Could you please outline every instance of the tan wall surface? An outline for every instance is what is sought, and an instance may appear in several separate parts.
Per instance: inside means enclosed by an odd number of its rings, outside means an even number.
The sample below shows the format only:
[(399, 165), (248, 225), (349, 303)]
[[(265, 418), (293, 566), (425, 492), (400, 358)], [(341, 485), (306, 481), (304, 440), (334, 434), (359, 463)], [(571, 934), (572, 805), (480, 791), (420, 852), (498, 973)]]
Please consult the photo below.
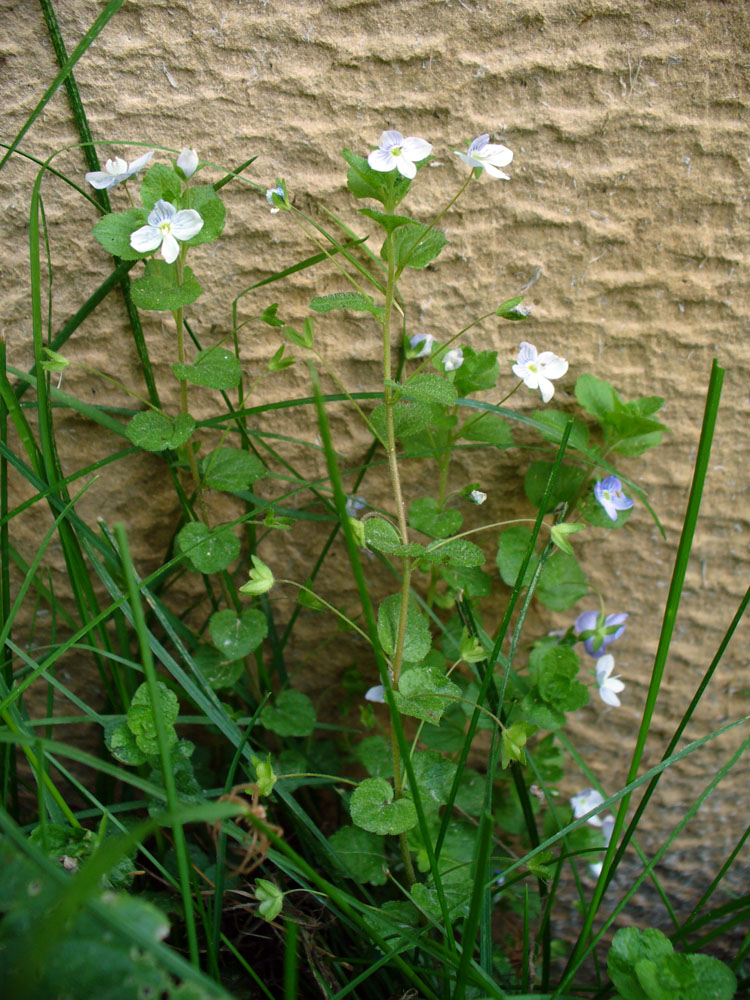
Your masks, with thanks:
[[(420, 219), (456, 189), (465, 174), (452, 150), (485, 130), (515, 150), (509, 185), (484, 178), (444, 221), (451, 243), (431, 271), (414, 273), (405, 282), (412, 327), (442, 335), (525, 287), (533, 318), (524, 325), (488, 325), (468, 339), (476, 347), (492, 343), (510, 363), (522, 337), (571, 361), (554, 401), (572, 405), (575, 377), (586, 370), (613, 381), (625, 398), (656, 393), (668, 397), (662, 418), (673, 429), (662, 448), (621, 466), (647, 489), (668, 533), (665, 543), (642, 507), (621, 534), (588, 532), (578, 548), (593, 582), (604, 590), (609, 611), (630, 611), (630, 628), (617, 647), (617, 666), (627, 683), (623, 708), (604, 714), (598, 701), (576, 714), (573, 738), (610, 789), (622, 778), (644, 699), (690, 480), (712, 358), (728, 369), (701, 519), (648, 760), (654, 763), (708, 663), (748, 583), (750, 520), (748, 289), (747, 7), (740, 2), (402, 0), (195, 2), (128, 1), (75, 69), (95, 139), (130, 140), (175, 148), (193, 144), (201, 157), (228, 166), (259, 156), (247, 176), (266, 187), (283, 175), (298, 206), (316, 212), (313, 200), (321, 198), (350, 223), (364, 229), (343, 186), (342, 146), (365, 155), (385, 127), (424, 137), (434, 144), (437, 164), (419, 176), (408, 209)], [(226, 330), (233, 296), (253, 282), (313, 251), (283, 215), (270, 216), (264, 197), (235, 185), (225, 189), (230, 218), (222, 240), (190, 258), (208, 291), (190, 311), (201, 338)], [(87, 514), (126, 519), (143, 568), (156, 568), (174, 523), (175, 507), (159, 460), (139, 456), (108, 471), (82, 505)], [(96, 212), (54, 178), (44, 185), (53, 267), (52, 329), (56, 330), (106, 275), (109, 261), (89, 234)], [(28, 362), (30, 337), (26, 237), (33, 164), (16, 156), (0, 175), (1, 326), (13, 363)], [(6, 38), (1, 78), (5, 141), (16, 133), (57, 71), (38, 6), (0, 0)], [(716, 865), (745, 826), (746, 769), (705, 807), (667, 863), (677, 869)], [(113, 294), (69, 343), (65, 353), (137, 385), (121, 300)], [(691, 739), (748, 711), (748, 626), (745, 622), (688, 733)], [(375, 386), (377, 332), (363, 320), (344, 326), (333, 321), (316, 324), (326, 357), (354, 390)], [(673, 772), (660, 795), (661, 818), (670, 825), (743, 736), (737, 730)], [(457, 466), (456, 485), (479, 477), (491, 497), (481, 514), (500, 520), (522, 481), (527, 456), (511, 451), (488, 457), (486, 470)], [(39, 159), (78, 138), (61, 90), (25, 138), (21, 148)], [(64, 464), (70, 471), (107, 453), (114, 441), (80, 421), (63, 419)], [(171, 318), (146, 312), (143, 323), (166, 399), (173, 345)], [(314, 285), (307, 274), (254, 299), (245, 316), (280, 298), (286, 319), (301, 320)], [(98, 13), (100, 3), (60, 0), (55, 5), (69, 52)], [(243, 346), (247, 372), (259, 371), (278, 344), (271, 330), (251, 324)], [(88, 400), (127, 401), (82, 371), (66, 373), (64, 387)], [(297, 532), (284, 543), (285, 573), (304, 578), (314, 541)], [(257, 398), (309, 394), (306, 370), (300, 363)], [(356, 462), (366, 439), (343, 413), (335, 421), (341, 449)], [(345, 607), (355, 608), (354, 591), (333, 570), (321, 585)], [(331, 678), (307, 666), (299, 683), (336, 701)], [(313, 656), (321, 619), (303, 619), (298, 657)], [(325, 661), (345, 665), (365, 652), (327, 647)], [(82, 180), (83, 158), (75, 149), (58, 161)], [(539, 629), (568, 624), (573, 617), (542, 614)], [(332, 271), (314, 286), (318, 293), (341, 289)], [(298, 419), (281, 418), (271, 429), (299, 433)], [(33, 551), (40, 521), (27, 523), (26, 552)], [(209, 397), (190, 406), (197, 416), (210, 412)], [(519, 393), (520, 406), (532, 410), (538, 401)], [(425, 488), (412, 480), (411, 497)]]

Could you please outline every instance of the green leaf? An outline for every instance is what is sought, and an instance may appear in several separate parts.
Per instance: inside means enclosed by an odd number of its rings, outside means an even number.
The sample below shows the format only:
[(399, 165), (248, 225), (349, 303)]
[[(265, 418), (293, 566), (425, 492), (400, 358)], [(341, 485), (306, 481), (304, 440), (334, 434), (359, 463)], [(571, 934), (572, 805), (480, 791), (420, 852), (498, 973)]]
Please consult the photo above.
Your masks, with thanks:
[[(586, 476), (585, 471), (579, 467), (562, 464), (559, 468), (555, 484), (544, 511), (546, 513), (553, 510), (561, 502), (572, 503), (577, 497)], [(534, 507), (540, 508), (554, 466), (552, 462), (537, 461), (530, 465), (525, 477), (524, 486), (527, 498)]]
[(411, 182), (396, 171), (388, 173), (374, 171), (369, 165), (366, 159), (352, 153), (347, 149), (343, 149), (342, 154), (350, 169), (347, 174), (347, 183), (350, 191), (356, 198), (372, 198), (384, 204), (390, 197), (394, 206), (400, 202), (409, 190)]
[[(548, 558), (542, 571), (535, 593), (540, 602), (553, 610), (566, 610), (589, 592), (586, 579), (574, 556), (558, 552)], [(513, 587), (532, 533), (523, 526), (514, 526), (501, 533), (498, 545), (497, 565), (504, 583), (509, 586)], [(539, 556), (534, 552), (529, 562), (522, 586), (528, 586), (539, 560)]]
[(412, 759), (416, 782), (420, 795), (424, 801), (434, 806), (443, 805), (447, 802), (457, 768), (456, 764), (435, 750), (422, 750), (414, 752)]
[(251, 453), (240, 449), (223, 447), (215, 450), (204, 460), (202, 469), (204, 485), (216, 490), (233, 493), (245, 490), (252, 484), (265, 476), (267, 471), (261, 460)]
[(229, 350), (218, 347), (208, 349), (199, 351), (193, 364), (177, 363), (172, 365), (173, 374), (180, 380), (186, 380), (192, 383), (214, 389), (223, 390), (236, 387), (241, 381), (241, 370), (239, 362), (234, 354)]
[(233, 687), (243, 674), (244, 670), (244, 663), (240, 660), (227, 660), (218, 649), (208, 645), (201, 645), (191, 654), (198, 669), (206, 681), (213, 690), (219, 690)]
[(260, 878), (255, 878), (255, 896), (259, 903), (258, 911), (266, 922), (272, 922), (278, 917), (282, 910), (283, 906), (284, 894), (282, 890), (272, 882), (268, 880)]
[(134, 260), (141, 259), (149, 255), (134, 250), (130, 245), (130, 236), (139, 228), (147, 224), (147, 214), (143, 209), (131, 208), (123, 212), (107, 214), (100, 219), (93, 228), (93, 234), (107, 252), (124, 260)]
[(378, 317), (383, 316), (384, 308), (376, 305), (370, 296), (352, 292), (339, 292), (324, 296), (314, 297), (310, 303), (310, 308), (314, 311), (320, 313), (326, 313), (333, 310), (344, 309), (359, 312), (366, 312)]
[(342, 826), (329, 839), (329, 843), (337, 855), (337, 859), (348, 876), (358, 882), (379, 886), (386, 885), (387, 879), (383, 837), (354, 826)]
[[(500, 374), (496, 351), (486, 351), (476, 352), (466, 344), (463, 348), (463, 363), (455, 373), (454, 385), (459, 394), (465, 398), (473, 392), (495, 388)], [(490, 419), (489, 415), (486, 419)]]
[(147, 758), (145, 753), (139, 749), (135, 737), (125, 720), (115, 726), (109, 731), (105, 730), (105, 744), (112, 755), (121, 762), (130, 766), (139, 766), (146, 762)]
[(393, 755), (391, 746), (383, 736), (371, 736), (362, 740), (354, 752), (371, 777), (393, 778)]
[(233, 610), (227, 609), (216, 612), (209, 618), (209, 628), (213, 645), (228, 659), (240, 659), (257, 649), (266, 637), (268, 632), (267, 620), (263, 613), (255, 609), (246, 608), (238, 616)]
[[(394, 433), (397, 438), (405, 438), (416, 435), (433, 423), (434, 411), (433, 407), (425, 403), (409, 399), (401, 399), (393, 406)], [(380, 404), (374, 409), (370, 418), (374, 430), (382, 440), (386, 440), (386, 411), (385, 404)]]
[(417, 557), (424, 554), (424, 547), (416, 543), (403, 544), (396, 528), (388, 521), (379, 517), (369, 517), (363, 522), (365, 531), (365, 540), (368, 547), (372, 549), (404, 558)]
[(535, 686), (531, 691), (526, 693), (518, 704), (519, 710), (525, 720), (542, 729), (551, 731), (562, 728), (566, 721), (565, 713), (544, 701), (539, 695), (538, 691)]
[(429, 373), (422, 373), (414, 376), (402, 385), (390, 380), (386, 380), (387, 384), (397, 389), (399, 394), (421, 402), (438, 404), (445, 406), (452, 406), (458, 397), (455, 386), (443, 376)]
[(601, 418), (615, 409), (617, 395), (611, 384), (590, 374), (586, 373), (578, 377), (575, 388), (575, 394), (581, 406), (594, 416)]
[(264, 727), (284, 737), (307, 737), (314, 731), (317, 719), (315, 709), (312, 702), (308, 696), (299, 691), (291, 689), (285, 689), (277, 696), (275, 704), (267, 704), (261, 714), (261, 722)]
[(397, 835), (413, 828), (418, 821), (414, 804), (410, 799), (402, 798), (394, 801), (394, 791), (390, 783), (382, 778), (367, 778), (358, 785), (351, 797), (350, 806), (352, 820), (355, 825), (373, 833), (384, 835)]
[(383, 213), (372, 209), (360, 209), (360, 214), (369, 217), (378, 223), (388, 234), (405, 225), (412, 225), (416, 224), (413, 219), (403, 216)]
[[(394, 259), (397, 273), (407, 266), (416, 269), (423, 269), (438, 256), (448, 241), (444, 233), (440, 230), (418, 223), (412, 223), (395, 231), (392, 237)], [(387, 240), (380, 253), (382, 260), (387, 260)]]
[(187, 265), (183, 269), (183, 281), (179, 285), (176, 264), (170, 264), (160, 260), (148, 260), (145, 266), (144, 275), (132, 284), (132, 300), (138, 308), (159, 311), (173, 311), (193, 303), (202, 293), (202, 288)]
[(189, 563), (196, 572), (208, 574), (220, 572), (228, 567), (240, 554), (240, 541), (229, 526), (225, 526), (212, 530), (201, 522), (191, 522), (184, 526), (178, 534), (176, 541), (178, 552), (185, 554)]
[(402, 673), (399, 683), (399, 690), (393, 693), (399, 712), (422, 720), (434, 725), (439, 725), (443, 713), (451, 704), (461, 697), (461, 690), (434, 667), (416, 667)]
[[(533, 411), (532, 416), (539, 423), (545, 425), (546, 430), (540, 430), (542, 437), (554, 443), (559, 444), (571, 416), (564, 412), (555, 410), (546, 409)], [(567, 448), (576, 450), (585, 451), (588, 445), (589, 433), (588, 427), (580, 420), (573, 418), (573, 425), (568, 440)]]
[(191, 247), (214, 241), (220, 236), (224, 228), (225, 220), (225, 207), (223, 202), (211, 185), (207, 185), (193, 188), (189, 188), (183, 206), (198, 212), (203, 220), (204, 225), (196, 236), (185, 242), (186, 246)]
[[(431, 647), (431, 638), (428, 619), (423, 615), (414, 602), (409, 602), (403, 649), (403, 659), (407, 662), (419, 662), (426, 656)], [(395, 594), (386, 598), (379, 606), (377, 628), (379, 640), (386, 655), (390, 657), (395, 653), (401, 605), (401, 594)]]
[(526, 764), (525, 746), (530, 734), (528, 722), (524, 720), (515, 723), (511, 726), (504, 729), (502, 733), (501, 752), (501, 765), (503, 769), (507, 768), (511, 761), (516, 761), (523, 765)]
[(292, 343), (299, 347), (307, 349), (312, 348), (314, 341), (314, 327), (312, 317), (306, 317), (303, 324), (303, 332), (301, 333), (289, 326), (284, 327), (282, 334)]
[(481, 548), (468, 540), (462, 538), (437, 541), (428, 546), (424, 554), (425, 559), (434, 564), (445, 565), (455, 568), (475, 568), (485, 564), (485, 556)]
[(450, 509), (441, 511), (437, 500), (431, 497), (423, 497), (415, 500), (410, 504), (408, 517), (409, 523), (414, 529), (434, 538), (442, 539), (451, 536), (460, 530), (463, 519), (461, 514), (458, 510)]
[(156, 202), (161, 199), (170, 203), (175, 206), (178, 204), (182, 190), (182, 182), (173, 169), (164, 164), (157, 163), (150, 167), (144, 176), (140, 189), (140, 195), (144, 210), (149, 213), (153, 208)]
[(535, 594), (540, 603), (554, 611), (564, 611), (571, 607), (589, 592), (588, 582), (575, 557), (558, 551), (549, 557), (541, 573)]
[(136, 414), (129, 422), (126, 429), (126, 435), (133, 444), (149, 452), (158, 452), (168, 449), (177, 449), (188, 441), (196, 426), (195, 421), (189, 414), (183, 413), (174, 418), (169, 417), (163, 413), (152, 410), (148, 410)]
[(495, 313), (498, 317), (514, 321), (521, 321), (527, 318), (529, 311), (528, 307), (520, 307), (523, 300), (523, 296), (517, 296), (503, 302), (501, 305), (496, 308)]
[(550, 647), (536, 647), (530, 658), (530, 671), (540, 696), (547, 703), (560, 711), (575, 711), (587, 704), (589, 699), (588, 688), (576, 680), (580, 664), (579, 657), (570, 646), (555, 645)]
[(460, 432), (460, 437), (469, 441), (490, 444), (500, 448), (506, 448), (513, 447), (515, 443), (509, 426), (503, 418), (487, 412), (478, 419), (474, 416), (470, 417), (466, 422)]
[[(148, 685), (143, 682), (134, 694), (127, 715), (127, 725), (134, 737), (139, 750), (150, 757), (159, 753), (159, 746), (153, 708)], [(163, 724), (168, 745), (176, 744), (177, 734), (173, 727), (179, 713), (179, 702), (177, 696), (162, 682), (158, 680), (158, 712)]]

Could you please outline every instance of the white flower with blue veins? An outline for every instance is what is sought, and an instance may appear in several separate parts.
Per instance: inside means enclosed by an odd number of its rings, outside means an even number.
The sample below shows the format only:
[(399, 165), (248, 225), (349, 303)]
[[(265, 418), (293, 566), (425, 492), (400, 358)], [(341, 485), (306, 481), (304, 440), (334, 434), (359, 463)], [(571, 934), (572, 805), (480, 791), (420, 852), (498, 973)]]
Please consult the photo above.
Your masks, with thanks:
[(199, 164), (199, 159), (195, 150), (188, 148), (184, 148), (181, 152), (177, 159), (176, 164), (181, 170), (185, 178), (188, 179), (194, 174)]
[(510, 180), (510, 177), (499, 168), (507, 166), (513, 159), (513, 151), (501, 144), (493, 144), (489, 142), (489, 134), (483, 134), (472, 141), (466, 153), (456, 151), (456, 155), (464, 162), (474, 168), (480, 168), (484, 170), (492, 177), (499, 179)]
[(85, 180), (96, 189), (110, 189), (133, 176), (149, 163), (154, 153), (150, 151), (128, 164), (125, 160), (119, 157), (107, 160), (103, 171), (94, 171), (86, 173)]
[(625, 689), (625, 684), (619, 679), (619, 675), (615, 677), (611, 676), (615, 662), (612, 654), (604, 654), (598, 658), (595, 671), (596, 680), (600, 697), (605, 704), (614, 707), (619, 707), (621, 703), (618, 695)]
[(553, 397), (555, 390), (551, 380), (561, 378), (568, 371), (568, 363), (565, 359), (547, 351), (538, 354), (535, 346), (526, 342), (521, 342), (516, 364), (512, 365), (512, 371), (530, 390), (539, 389), (545, 404)]
[(447, 352), (442, 359), (443, 366), (446, 372), (451, 372), (460, 368), (464, 361), (462, 348), (457, 348)]
[(401, 175), (409, 179), (414, 179), (417, 171), (416, 164), (429, 156), (433, 148), (431, 144), (422, 139), (415, 137), (404, 137), (401, 133), (395, 130), (387, 130), (381, 134), (378, 145), (378, 149), (370, 153), (368, 157), (368, 163), (371, 168), (380, 172), (388, 172), (397, 169)]
[(130, 246), (139, 253), (147, 253), (161, 248), (161, 255), (168, 264), (176, 260), (180, 252), (179, 242), (184, 242), (196, 236), (203, 226), (203, 220), (197, 211), (190, 209), (176, 210), (175, 206), (161, 199), (156, 202), (148, 217), (148, 224), (131, 233)]

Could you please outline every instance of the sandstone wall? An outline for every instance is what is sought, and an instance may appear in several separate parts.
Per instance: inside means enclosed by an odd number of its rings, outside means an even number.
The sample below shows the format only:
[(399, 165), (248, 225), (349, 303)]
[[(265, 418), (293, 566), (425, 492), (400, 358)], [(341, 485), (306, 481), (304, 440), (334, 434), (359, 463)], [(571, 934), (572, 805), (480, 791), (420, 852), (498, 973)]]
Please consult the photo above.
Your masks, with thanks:
[[(524, 326), (490, 325), (469, 337), (474, 347), (492, 343), (510, 362), (521, 336), (570, 359), (570, 369), (554, 400), (572, 405), (575, 377), (585, 370), (614, 381), (625, 398), (653, 393), (668, 397), (662, 417), (673, 430), (661, 448), (622, 467), (645, 487), (668, 532), (665, 543), (642, 507), (618, 535), (588, 532), (579, 547), (592, 579), (607, 596), (608, 610), (629, 610), (630, 628), (617, 647), (617, 666), (627, 683), (623, 708), (604, 715), (598, 702), (578, 713), (573, 732), (587, 760), (612, 789), (622, 779), (646, 690), (690, 481), (711, 361), (728, 369), (707, 489), (649, 758), (653, 764), (695, 688), (748, 584), (750, 519), (748, 289), (747, 9), (741, 2), (488, 0), (237, 0), (127, 1), (74, 72), (90, 119), (103, 159), (129, 140), (176, 149), (192, 144), (205, 159), (228, 167), (258, 155), (247, 176), (264, 188), (283, 175), (298, 206), (316, 213), (319, 198), (354, 227), (363, 228), (343, 184), (342, 146), (366, 154), (385, 127), (425, 137), (434, 144), (438, 163), (420, 176), (409, 206), (421, 218), (455, 190), (464, 174), (451, 150), (485, 130), (515, 151), (510, 184), (483, 179), (444, 221), (451, 243), (431, 272), (414, 273), (405, 283), (412, 323), (440, 335), (524, 288), (534, 316)], [(232, 297), (256, 280), (314, 251), (284, 215), (271, 216), (262, 194), (237, 184), (225, 189), (230, 221), (220, 242), (193, 254), (207, 292), (190, 312), (201, 338), (228, 329)], [(109, 468), (82, 503), (84, 512), (127, 521), (136, 554), (146, 570), (159, 564), (177, 514), (160, 461), (140, 455)], [(89, 234), (96, 212), (65, 185), (50, 178), (44, 188), (53, 266), (52, 329), (56, 331), (107, 274), (108, 260)], [(0, 278), (3, 306), (0, 324), (13, 364), (28, 363), (30, 334), (26, 242), (29, 194), (37, 166), (18, 156), (0, 173)], [(16, 133), (57, 70), (38, 6), (2, 0), (0, 10), (7, 34), (1, 79), (5, 141)], [(744, 810), (734, 808), (747, 783), (740, 772), (709, 802), (669, 862), (671, 866), (716, 865), (744, 826)], [(65, 353), (140, 387), (121, 300), (115, 293), (74, 336)], [(353, 389), (370, 389), (377, 378), (377, 333), (366, 321), (317, 323), (325, 359)], [(748, 711), (748, 624), (744, 624), (689, 731), (691, 739)], [(314, 649), (326, 638), (326, 662), (343, 666), (361, 657), (312, 617), (303, 620), (297, 652), (303, 686), (338, 699)], [(665, 780), (659, 806), (668, 824), (741, 740), (737, 730)], [(522, 480), (525, 454), (490, 455), (481, 473), (458, 462), (455, 483), (478, 477), (491, 497), (481, 514), (503, 517)], [(65, 94), (60, 90), (21, 144), (38, 159), (78, 140)], [(110, 452), (114, 439), (76, 419), (61, 418), (63, 460), (69, 472)], [(176, 403), (168, 371), (174, 348), (170, 317), (147, 312), (142, 318), (165, 400)], [(308, 272), (245, 303), (246, 317), (278, 299), (289, 321), (304, 317), (314, 283)], [(69, 52), (99, 12), (100, 4), (61, 0), (55, 5)], [(127, 399), (80, 369), (66, 374), (64, 387), (86, 399), (127, 405)], [(284, 543), (285, 572), (303, 578), (319, 543), (308, 529)], [(248, 326), (243, 347), (249, 372), (260, 371), (278, 344), (270, 330)], [(309, 394), (306, 368), (301, 364), (259, 391), (257, 400)], [(352, 462), (362, 456), (365, 438), (342, 410), (334, 419), (341, 449)], [(355, 593), (333, 565), (321, 584), (346, 607), (355, 607)], [(266, 429), (316, 438), (311, 412), (305, 428), (295, 415), (275, 419)], [(74, 148), (55, 162), (82, 182), (83, 158)], [(33, 553), (42, 513), (18, 544)], [(314, 285), (316, 293), (341, 288), (331, 270)], [(567, 624), (572, 617), (543, 614), (538, 628)], [(190, 405), (197, 416), (211, 412), (207, 396)], [(299, 468), (314, 470), (314, 457), (302, 457)], [(412, 496), (424, 487), (411, 479)]]

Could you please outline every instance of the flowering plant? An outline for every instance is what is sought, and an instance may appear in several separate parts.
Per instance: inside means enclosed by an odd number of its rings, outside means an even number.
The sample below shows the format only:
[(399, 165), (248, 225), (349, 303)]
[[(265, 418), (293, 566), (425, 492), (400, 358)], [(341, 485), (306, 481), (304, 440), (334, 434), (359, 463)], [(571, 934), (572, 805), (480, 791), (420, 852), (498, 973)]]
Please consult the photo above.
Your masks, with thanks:
[[(438, 268), (447, 237), (439, 223), (472, 184), (507, 180), (513, 152), (484, 134), (449, 162), (460, 173), (456, 192), (430, 216), (413, 218), (404, 206), (433, 150), (432, 142), (388, 129), (370, 153), (344, 150), (348, 191), (363, 205), (354, 222), (314, 208), (304, 214), (284, 178), (249, 184), (266, 224), (298, 226), (311, 252), (235, 295), (227, 324), (194, 324), (187, 311), (202, 294), (208, 254), (199, 250), (224, 232), (223, 185), (240, 182), (244, 166), (204, 184), (214, 168), (187, 147), (167, 163), (116, 158), (86, 176), (101, 191), (144, 174), (122, 211), (103, 212), (94, 236), (134, 279), (127, 292), (135, 309), (157, 313), (174, 338), (172, 395), (144, 364), (148, 398), (102, 373), (135, 401), (125, 423), (121, 409), (106, 424), (148, 458), (176, 488), (170, 547), (151, 576), (136, 573), (123, 529), (84, 530), (65, 555), (72, 568), (88, 559), (113, 602), (109, 611), (96, 607), (96, 587), (76, 594), (89, 617), (79, 632), (103, 660), (109, 709), (89, 716), (101, 723), (110, 774), (139, 791), (133, 809), (148, 812), (139, 864), (177, 891), (190, 961), (220, 974), (225, 899), (242, 899), (255, 927), (286, 935), (288, 957), (297, 955), (293, 928), (326, 907), (376, 997), (410, 984), (424, 997), (502, 996), (518, 987), (528, 994), (534, 968), (546, 996), (554, 967), (549, 914), (565, 866), (572, 865), (582, 907), (593, 878), (597, 887), (559, 988), (566, 992), (591, 940), (591, 923), (633, 830), (624, 830), (628, 789), (608, 796), (565, 733), (571, 715), (584, 727), (633, 714), (638, 688), (631, 680), (636, 629), (588, 581), (581, 542), (606, 546), (610, 531), (659, 523), (631, 473), (631, 462), (662, 440), (658, 396), (624, 401), (607, 380), (584, 372), (574, 344), (519, 340), (514, 323), (535, 324), (532, 308), (515, 294), (468, 319), (439, 327), (404, 294), (426, 268)], [(40, 795), (74, 832), (45, 821), (31, 836), (75, 866), (84, 842), (36, 756)], [(368, 324), (381, 346), (353, 393), (323, 332), (337, 325), (366, 349)], [(495, 912), (521, 921), (529, 955), (520, 977), (493, 928)], [(47, 380), (76, 364), (38, 339), (39, 392), (58, 392)], [(29, 445), (33, 481), (51, 497), (67, 481), (51, 450), (44, 468)], [(283, 297), (286, 280), (315, 267), (316, 292), (300, 315), (298, 296)], [(312, 388), (289, 399), (281, 375), (304, 358)], [(349, 994), (351, 963), (321, 978), (328, 993)], [(564, 625), (530, 637), (527, 622), (531, 605)], [(310, 658), (327, 666), (323, 699), (299, 665)], [(284, 415), (314, 412), (320, 437), (308, 441), (301, 416), (284, 426)], [(367, 454), (349, 460), (354, 422), (367, 438)], [(592, 786), (569, 798), (571, 760)], [(323, 529), (319, 554), (300, 571), (310, 535)], [(334, 439), (333, 406), (347, 412), (343, 441)], [(8, 705), (29, 682), (24, 675), (0, 693)], [(199, 748), (183, 734), (186, 721), (208, 733)], [(23, 653), (32, 679), (49, 673)], [(17, 427), (27, 443), (32, 435), (16, 406)], [(43, 747), (38, 734), (24, 733), (23, 747)], [(170, 980), (139, 984), (167, 995)], [(119, 823), (120, 801), (101, 821)], [(45, 435), (53, 408), (39, 407)], [(329, 559), (339, 572), (334, 581), (323, 571)], [(59, 519), (73, 501), (52, 506)], [(628, 782), (642, 784), (635, 761)], [(504, 495), (493, 486), (503, 469)], [(348, 565), (353, 586), (339, 582)], [(20, 731), (20, 713), (6, 717)]]

